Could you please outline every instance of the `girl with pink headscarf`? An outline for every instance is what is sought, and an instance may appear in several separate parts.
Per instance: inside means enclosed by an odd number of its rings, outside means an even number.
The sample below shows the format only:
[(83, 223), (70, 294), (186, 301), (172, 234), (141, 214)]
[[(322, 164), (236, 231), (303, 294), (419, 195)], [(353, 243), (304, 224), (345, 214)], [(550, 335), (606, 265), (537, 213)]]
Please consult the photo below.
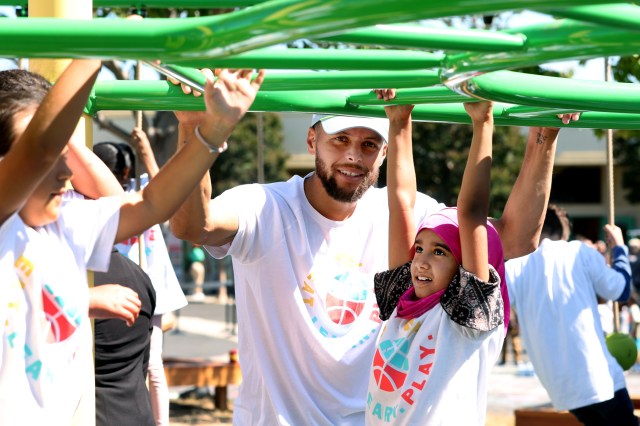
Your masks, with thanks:
[[(492, 155), (493, 115), (491, 102), (464, 104), (473, 122), (473, 138), (456, 208), (445, 208), (429, 217), (416, 228), (413, 214), (416, 186), (411, 143), (411, 106), (386, 107), (390, 122), (390, 144), (388, 149), (389, 243), (390, 269), (375, 276), (375, 290), (382, 320), (387, 320), (380, 335), (370, 374), (366, 411), (366, 424), (484, 425), (486, 413), (486, 388), (488, 374), (499, 356), (505, 333), (505, 321), (509, 316), (508, 298), (504, 280), (504, 258), (498, 232), (487, 220), (490, 189), (490, 174)], [(378, 90), (379, 98), (391, 98), (388, 92)]]

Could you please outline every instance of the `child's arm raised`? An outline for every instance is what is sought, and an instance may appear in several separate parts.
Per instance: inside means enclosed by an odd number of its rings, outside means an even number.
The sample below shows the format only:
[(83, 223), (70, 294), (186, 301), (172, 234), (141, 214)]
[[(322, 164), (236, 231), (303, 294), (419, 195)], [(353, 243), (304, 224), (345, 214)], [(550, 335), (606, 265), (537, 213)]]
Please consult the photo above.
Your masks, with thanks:
[[(131, 134), (131, 145), (134, 147), (137, 157), (146, 170), (150, 180), (154, 178), (159, 171), (158, 165), (148, 137), (142, 128), (135, 127)], [(138, 175), (140, 175), (141, 171), (138, 171)]]
[(101, 66), (101, 62), (97, 60), (74, 60), (63, 72), (37, 109), (21, 137), (16, 141), (0, 163), (0, 224), (21, 207), (60, 156), (76, 127)]
[(457, 204), (462, 254), (462, 265), (464, 269), (474, 274), (483, 281), (489, 281), (488, 244), (486, 225), (488, 213), (490, 190), (490, 177), (492, 157), (493, 116), (492, 103), (488, 102), (464, 103), (466, 110), (473, 122), (473, 136), (469, 155), (465, 169)]
[[(389, 268), (393, 269), (402, 265), (411, 260), (416, 228), (414, 212), (417, 188), (412, 148), (412, 133), (411, 112), (414, 105), (396, 105), (384, 107), (389, 121), (389, 138), (387, 150), (387, 185), (389, 216)], [(395, 92), (392, 88), (384, 90), (376, 90), (379, 99), (389, 100), (395, 98)]]
[(109, 168), (105, 164), (96, 154), (84, 144), (84, 140), (72, 137), (68, 145), (69, 149), (68, 152), (67, 163), (73, 173), (71, 183), (75, 190), (86, 197), (92, 199), (96, 199), (102, 197), (122, 194), (124, 191), (120, 184)]
[(200, 141), (191, 141), (182, 147), (149, 183), (143, 190), (133, 194), (124, 194), (120, 213), (120, 221), (115, 241), (121, 241), (139, 233), (153, 225), (169, 219), (193, 190), (219, 154), (215, 151), (224, 144), (235, 126), (252, 104), (264, 78), (264, 71), (260, 71), (254, 80), (251, 70), (238, 70), (234, 71), (222, 70), (215, 84), (212, 79), (208, 78), (205, 88), (204, 100), (206, 105), (206, 113), (199, 127)]

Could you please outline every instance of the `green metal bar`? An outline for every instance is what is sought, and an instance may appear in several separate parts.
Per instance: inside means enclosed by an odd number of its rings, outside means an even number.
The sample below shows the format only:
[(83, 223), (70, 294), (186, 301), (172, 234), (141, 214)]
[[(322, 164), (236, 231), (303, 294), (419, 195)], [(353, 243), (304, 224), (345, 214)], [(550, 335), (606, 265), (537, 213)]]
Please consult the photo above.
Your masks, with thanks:
[(578, 112), (574, 109), (559, 108), (555, 109), (551, 108), (534, 107), (526, 106), (512, 106), (514, 107), (505, 108), (502, 112), (502, 116), (507, 117), (531, 118), (534, 117), (547, 117), (553, 115)]
[(500, 102), (537, 107), (552, 108), (625, 113), (640, 113), (640, 86), (635, 84), (627, 83), (603, 82), (580, 80), (535, 75), (505, 71), (498, 71), (476, 77), (465, 83), (461, 89), (471, 95)]
[(499, 32), (480, 30), (460, 30), (448, 28), (432, 28), (415, 25), (378, 25), (374, 27), (360, 29), (334, 36), (322, 37), (322, 40), (373, 45), (381, 45), (392, 47), (470, 51), (486, 51), (497, 52), (517, 50), (523, 50), (526, 40), (524, 36), (519, 34), (513, 35)]
[[(376, 93), (369, 92), (351, 95), (347, 99), (347, 103), (360, 106), (367, 105), (382, 105), (405, 104), (440, 103), (469, 102), (475, 101), (476, 99), (463, 95), (457, 93), (444, 86), (410, 89), (401, 89), (397, 90), (395, 99), (390, 101), (386, 101), (378, 99)], [(396, 85), (392, 85), (382, 86), (376, 85), (376, 87), (399, 87)]]
[(223, 15), (202, 18), (129, 20), (95, 20), (89, 21), (58, 19), (6, 19), (0, 27), (0, 56), (7, 57), (71, 58), (88, 57), (128, 59), (163, 60), (182, 58), (220, 58), (305, 37), (310, 38), (333, 34), (366, 26), (458, 15), (462, 9), (465, 14), (492, 12), (525, 8), (535, 10), (555, 9), (581, 5), (614, 2), (603, 0), (489, 0), (471, 2), (464, 0), (433, 0), (425, 3), (412, 0), (332, 0), (270, 0), (251, 7)]
[(640, 49), (640, 39), (637, 32), (563, 19), (550, 23), (510, 30), (506, 32), (521, 33), (526, 37), (527, 43), (526, 50), (515, 52), (509, 52), (481, 53), (475, 52), (446, 56), (443, 76), (448, 86), (454, 86), (469, 78), (481, 73), (505, 69), (514, 69), (556, 61), (578, 59), (586, 59), (607, 56), (623, 56), (637, 53)]
[[(162, 85), (153, 85), (152, 90), (143, 90), (133, 91), (129, 89), (122, 91), (115, 84), (110, 87), (98, 84), (86, 109), (88, 113), (93, 114), (102, 110), (204, 110), (203, 98), (184, 95), (179, 87), (168, 84)], [(314, 113), (329, 113), (349, 115), (385, 117), (384, 107), (380, 106), (356, 106), (345, 101), (351, 96), (359, 93), (355, 91), (324, 91), (313, 91), (259, 92), (251, 110), (255, 112), (260, 111)], [(523, 126), (543, 126), (589, 128), (640, 129), (640, 114), (632, 114), (584, 111), (579, 121), (564, 125), (555, 116), (555, 109), (550, 110), (548, 117), (541, 114), (526, 118), (510, 115), (509, 110), (514, 106), (496, 103), (494, 107), (494, 120), (496, 125)], [(413, 120), (452, 123), (471, 123), (462, 103), (454, 104), (428, 104), (416, 105), (412, 114)], [(144, 81), (138, 83), (143, 86)]]
[[(273, 72), (266, 75), (261, 89), (267, 91), (316, 90), (357, 89), (377, 87), (411, 88), (429, 86), (440, 83), (439, 72), (422, 70), (416, 71), (368, 71), (337, 71), (315, 72), (311, 71), (303, 72)], [(198, 79), (203, 85), (205, 80), (200, 72), (192, 68), (173, 66), (177, 71), (190, 73), (191, 78)]]
[[(93, 8), (104, 7), (108, 8), (119, 7), (169, 8), (188, 9), (208, 9), (238, 7), (246, 7), (261, 3), (267, 0), (129, 0), (93, 0)], [(28, 0), (0, 0), (0, 6), (11, 6), (28, 7)]]
[[(261, 88), (262, 91), (340, 90), (359, 89), (370, 89), (374, 87), (386, 87), (409, 88), (429, 86), (439, 83), (438, 72), (428, 71), (387, 72), (381, 71), (339, 72), (331, 71), (329, 72), (293, 72), (271, 73), (267, 74)], [(154, 96), (163, 93), (167, 93), (167, 86), (173, 86), (166, 81), (136, 80), (126, 80), (122, 81), (100, 81), (96, 83), (96, 90), (100, 93), (109, 93), (111, 97), (130, 97), (131, 93), (136, 93), (137, 97)], [(181, 74), (204, 87), (205, 76), (193, 68), (173, 67)]]
[(253, 68), (276, 69), (306, 69), (359, 70), (365, 69), (378, 70), (411, 70), (441, 67), (445, 54), (403, 50), (374, 50), (352, 49), (299, 49), (263, 48), (224, 58), (208, 59), (179, 59), (173, 62), (181, 65), (202, 68)]
[[(616, 129), (627, 129), (631, 130), (640, 129), (640, 115), (636, 114), (597, 112), (588, 111), (581, 114), (580, 120), (564, 125), (556, 116), (554, 111), (550, 111), (550, 115), (524, 118), (509, 116), (507, 112), (512, 106), (498, 103), (494, 105), (494, 123), (499, 126), (552, 127), (590, 128), (595, 129), (609, 128)], [(462, 104), (458, 104), (422, 105), (416, 105), (412, 113), (412, 118), (417, 121), (423, 121), (453, 123), (462, 123), (471, 124), (470, 120)], [(364, 108), (360, 108), (361, 112), (365, 112)], [(379, 111), (376, 116), (382, 116)]]
[(561, 10), (550, 11), (553, 15), (608, 26), (636, 31), (640, 30), (640, 7), (633, 4), (622, 3), (618, 4), (583, 6)]

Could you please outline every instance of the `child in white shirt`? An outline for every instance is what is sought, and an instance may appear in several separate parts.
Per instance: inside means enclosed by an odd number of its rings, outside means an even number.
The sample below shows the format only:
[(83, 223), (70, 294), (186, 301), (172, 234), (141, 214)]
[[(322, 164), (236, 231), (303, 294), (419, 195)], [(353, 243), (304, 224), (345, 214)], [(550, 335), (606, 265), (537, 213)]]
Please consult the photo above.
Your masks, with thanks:
[[(200, 127), (200, 144), (186, 144), (145, 189), (137, 193), (94, 200), (66, 200), (65, 193), (73, 172), (67, 163), (67, 146), (100, 67), (100, 61), (76, 60), (65, 70), (51, 90), (40, 82), (37, 87), (11, 87), (20, 73), (0, 76), (0, 186), (0, 273), (3, 280), (0, 314), (3, 327), (0, 348), (0, 424), (42, 424), (46, 422), (92, 424), (96, 418), (73, 419), (90, 381), (86, 377), (92, 373), (87, 268), (104, 272), (107, 268), (113, 244), (138, 234), (152, 225), (167, 220), (177, 209), (226, 145), (226, 139), (237, 122), (249, 108), (263, 79), (262, 71), (254, 81), (251, 71), (221, 72), (215, 84), (209, 79), (204, 96), (207, 118)], [(44, 97), (29, 96), (30, 90)], [(86, 195), (91, 192), (77, 188)]]
[[(376, 275), (375, 288), (382, 319), (388, 319), (380, 336), (371, 371), (367, 399), (366, 424), (461, 425), (483, 425), (486, 412), (486, 382), (489, 371), (499, 355), (505, 333), (504, 320), (506, 307), (501, 293), (504, 271), (502, 248), (497, 231), (487, 220), (490, 186), (493, 123), (492, 104), (487, 102), (464, 104), (473, 122), (474, 134), (459, 196), (457, 208), (446, 208), (428, 217), (419, 227), (416, 235), (413, 217), (416, 183), (412, 160), (410, 106), (386, 107), (391, 124), (387, 164), (390, 217), (389, 252), (390, 270)], [(388, 91), (378, 91), (379, 97), (392, 98)]]

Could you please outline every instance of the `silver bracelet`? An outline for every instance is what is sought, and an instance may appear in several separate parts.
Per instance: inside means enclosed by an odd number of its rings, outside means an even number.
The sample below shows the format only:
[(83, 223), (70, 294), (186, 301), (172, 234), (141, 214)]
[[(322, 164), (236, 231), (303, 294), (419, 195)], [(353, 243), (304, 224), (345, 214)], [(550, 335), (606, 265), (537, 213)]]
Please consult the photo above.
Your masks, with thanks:
[(228, 145), (226, 141), (224, 142), (222, 146), (218, 147), (215, 147), (211, 145), (204, 139), (199, 130), (199, 126), (196, 126), (195, 131), (195, 135), (198, 140), (202, 144), (208, 149), (209, 153), (211, 153), (220, 154), (224, 152), (228, 149)]

